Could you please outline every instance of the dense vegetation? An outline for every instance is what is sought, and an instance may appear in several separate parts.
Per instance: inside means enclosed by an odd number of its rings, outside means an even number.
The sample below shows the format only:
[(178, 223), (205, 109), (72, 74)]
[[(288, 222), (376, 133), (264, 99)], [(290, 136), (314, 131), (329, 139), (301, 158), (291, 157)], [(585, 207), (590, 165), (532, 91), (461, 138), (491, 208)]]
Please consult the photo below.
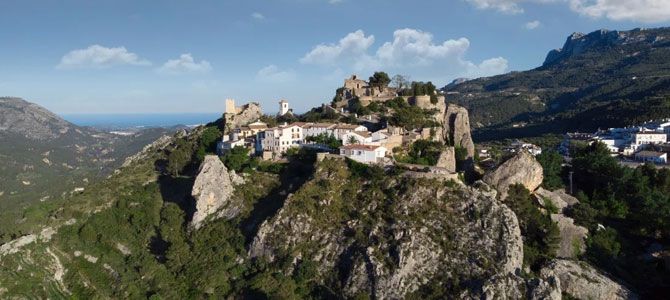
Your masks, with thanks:
[(384, 103), (385, 106), (393, 110), (392, 114), (388, 120), (391, 125), (396, 126), (403, 127), (409, 130), (414, 130), (414, 129), (435, 127), (439, 125), (433, 119), (432, 117), (436, 111), (427, 110), (414, 106), (410, 105), (401, 97), (397, 97)]
[(524, 238), (524, 266), (528, 266), (533, 271), (538, 271), (547, 260), (555, 257), (556, 251), (560, 242), (560, 234), (558, 226), (552, 221), (549, 215), (541, 212), (531, 198), (530, 193), (523, 185), (519, 184), (510, 187), (505, 203), (514, 211), (519, 221), (521, 232)]
[(575, 192), (580, 203), (574, 206), (566, 214), (574, 218), (576, 223), (589, 229), (590, 235), (587, 241), (587, 249), (582, 258), (632, 284), (646, 296), (656, 295), (670, 289), (670, 274), (663, 260), (649, 256), (648, 250), (654, 243), (667, 247), (670, 243), (670, 168), (657, 168), (649, 163), (633, 169), (620, 165), (616, 158), (611, 157), (605, 145), (598, 143), (592, 145), (582, 145), (576, 148), (573, 154), (572, 168)]
[(400, 155), (395, 156), (396, 161), (403, 163), (417, 164), (429, 166), (434, 166), (437, 162), (441, 152), (444, 148), (444, 144), (440, 142), (436, 141), (422, 140), (418, 140), (413, 143), (410, 146), (406, 156)]

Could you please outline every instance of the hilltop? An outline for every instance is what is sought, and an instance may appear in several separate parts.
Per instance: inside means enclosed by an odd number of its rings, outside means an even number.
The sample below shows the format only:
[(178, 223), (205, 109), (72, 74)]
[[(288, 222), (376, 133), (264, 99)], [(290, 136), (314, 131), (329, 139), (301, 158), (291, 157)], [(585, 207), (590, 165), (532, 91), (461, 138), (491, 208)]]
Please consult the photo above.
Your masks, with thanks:
[(664, 117), (670, 113), (670, 28), (657, 28), (626, 31), (599, 30), (588, 34), (576, 33), (569, 36), (562, 48), (549, 52), (543, 65), (532, 70), (476, 79), (444, 87), (441, 91), (447, 96), (447, 102), (463, 105), (470, 111), (476, 141), (491, 140), (514, 137), (537, 136), (547, 133), (561, 133), (578, 130), (593, 131), (599, 126), (616, 127)]

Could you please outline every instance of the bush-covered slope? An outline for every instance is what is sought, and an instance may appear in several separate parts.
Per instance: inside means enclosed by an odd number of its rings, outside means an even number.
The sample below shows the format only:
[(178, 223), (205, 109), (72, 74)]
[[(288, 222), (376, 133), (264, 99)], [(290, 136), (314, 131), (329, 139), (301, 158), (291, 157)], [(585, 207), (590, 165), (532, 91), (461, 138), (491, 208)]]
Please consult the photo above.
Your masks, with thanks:
[(86, 127), (80, 127), (66, 121), (42, 107), (18, 98), (0, 98), (0, 241), (10, 238), (5, 234), (8, 228), (24, 222), (25, 215), (32, 213), (27, 209), (32, 204), (41, 202), (48, 206), (53, 201), (58, 201), (68, 197), (75, 187), (85, 187), (90, 183), (99, 181), (121, 165), (126, 157), (138, 152), (145, 146), (171, 130), (162, 128), (154, 128), (141, 131), (129, 136), (122, 136), (96, 131)]

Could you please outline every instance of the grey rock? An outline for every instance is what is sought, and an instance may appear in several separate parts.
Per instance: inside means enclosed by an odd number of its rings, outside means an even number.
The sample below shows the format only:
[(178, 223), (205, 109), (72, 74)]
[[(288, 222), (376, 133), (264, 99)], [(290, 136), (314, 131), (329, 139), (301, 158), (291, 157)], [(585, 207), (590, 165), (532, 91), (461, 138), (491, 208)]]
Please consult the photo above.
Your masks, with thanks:
[(454, 147), (448, 147), (443, 151), (441, 152), (435, 167), (439, 167), (444, 168), (451, 172), (456, 172), (456, 168), (455, 151)]
[[(276, 215), (262, 223), (249, 249), (249, 257), (263, 257), (272, 261), (277, 253), (293, 253), (297, 257), (313, 260), (319, 264), (319, 272), (326, 273), (344, 265), (344, 295), (350, 298), (360, 293), (368, 293), (377, 299), (401, 299), (423, 285), (443, 267), (466, 272), (464, 276), (475, 278), (487, 274), (514, 274), (520, 270), (523, 260), (523, 243), (518, 223), (513, 211), (496, 199), (497, 191), (479, 181), (474, 187), (458, 186), (451, 188), (441, 185), (418, 185), (399, 195), (392, 208), (398, 215), (394, 224), (388, 224), (379, 219), (371, 224), (368, 239), (375, 240), (390, 233), (393, 240), (393, 253), (388, 246), (382, 245), (360, 249), (347, 234), (360, 226), (358, 218), (342, 220), (328, 227), (318, 221), (321, 217), (304, 212), (300, 208), (301, 190), (288, 197)], [(304, 185), (309, 186), (324, 180), (329, 181), (329, 191), (338, 191), (349, 181), (337, 179), (335, 173), (322, 170), (318, 167), (313, 180)], [(445, 204), (439, 199), (448, 194), (461, 200), (449, 204), (452, 211), (448, 220), (435, 209), (422, 210), (426, 208)], [(332, 205), (343, 205), (329, 196), (315, 202), (315, 210), (322, 214)], [(367, 215), (378, 209), (379, 203), (373, 202), (358, 213)], [(441, 244), (446, 233), (450, 235), (451, 250), (447, 254)], [(412, 217), (419, 211), (423, 212), (421, 218)]]
[(193, 228), (197, 229), (202, 226), (207, 217), (217, 212), (219, 212), (215, 217), (222, 217), (231, 218), (237, 215), (241, 210), (241, 203), (232, 199), (234, 187), (227, 169), (217, 155), (209, 155), (204, 158), (197, 176), (191, 193), (195, 200), (195, 212), (192, 220), (190, 224)]
[(256, 102), (251, 102), (242, 106), (242, 108), (237, 114), (227, 113), (226, 112), (225, 116), (226, 131), (248, 124), (257, 120), (263, 115), (260, 104)]
[(505, 200), (510, 185), (517, 184), (522, 184), (531, 192), (535, 190), (543, 181), (543, 171), (542, 167), (528, 151), (521, 151), (494, 170), (486, 174), (483, 178), (484, 182), (493, 186), (501, 193), (501, 198)]
[(557, 209), (559, 213), (563, 213), (567, 207), (574, 205), (580, 201), (578, 199), (566, 193), (565, 190), (560, 190), (550, 191), (540, 187), (533, 193), (533, 195), (541, 207), (545, 208), (545, 199), (550, 200)]
[(453, 104), (449, 104), (444, 115), (442, 133), (444, 141), (452, 141), (454, 145), (467, 149), (467, 158), (474, 158), (474, 143), (471, 137), (471, 133), (468, 112), (466, 108)]
[(551, 219), (557, 224), (560, 231), (561, 239), (560, 246), (556, 254), (558, 258), (575, 258), (575, 256), (581, 254), (587, 249), (584, 240), (588, 236), (588, 231), (586, 228), (574, 224), (574, 220), (561, 214), (552, 214)]
[(638, 296), (621, 284), (613, 280), (598, 272), (592, 267), (585, 263), (582, 263), (571, 260), (553, 260), (540, 270), (541, 277), (556, 276), (560, 281), (561, 291), (574, 297), (581, 299), (606, 300), (611, 300), (638, 299)]

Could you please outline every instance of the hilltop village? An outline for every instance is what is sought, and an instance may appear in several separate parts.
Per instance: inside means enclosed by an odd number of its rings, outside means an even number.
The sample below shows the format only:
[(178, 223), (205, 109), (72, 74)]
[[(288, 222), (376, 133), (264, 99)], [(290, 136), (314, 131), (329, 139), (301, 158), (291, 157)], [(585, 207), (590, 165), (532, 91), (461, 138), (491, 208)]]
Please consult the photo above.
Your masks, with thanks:
[(402, 78), (391, 79), (384, 72), (376, 72), (367, 82), (356, 75), (344, 80), (344, 85), (337, 90), (332, 102), (301, 115), (294, 114), (287, 99), (279, 101), (277, 114), (273, 116), (263, 114), (260, 105), (254, 102), (237, 107), (232, 99), (226, 99), (225, 127), (224, 134), (217, 147), (217, 154), (222, 155), (233, 149), (240, 147), (264, 161), (279, 161), (304, 149), (316, 150), (321, 158), (328, 156), (351, 159), (360, 163), (388, 166), (400, 163), (408, 170), (418, 170), (427, 173), (451, 176), (457, 174), (457, 160), (465, 168), (466, 162), (474, 157), (474, 145), (470, 136), (470, 129), (467, 111), (459, 106), (446, 104), (444, 95), (439, 94), (432, 82), (408, 82)]

